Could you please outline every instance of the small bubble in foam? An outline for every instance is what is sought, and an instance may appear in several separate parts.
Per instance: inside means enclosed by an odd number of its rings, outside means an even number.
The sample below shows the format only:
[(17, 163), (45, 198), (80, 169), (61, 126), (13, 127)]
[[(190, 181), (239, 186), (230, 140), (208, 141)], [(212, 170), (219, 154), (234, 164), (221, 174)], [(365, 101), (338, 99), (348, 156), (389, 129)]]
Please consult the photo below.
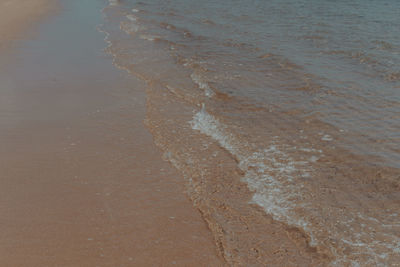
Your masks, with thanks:
[(109, 0), (109, 3), (111, 6), (115, 6), (119, 4), (120, 3), (119, 0)]
[(328, 134), (324, 135), (321, 139), (321, 140), (326, 141), (331, 141), (334, 139), (329, 135)]
[(137, 18), (133, 15), (127, 15), (126, 18), (131, 21), (137, 21)]

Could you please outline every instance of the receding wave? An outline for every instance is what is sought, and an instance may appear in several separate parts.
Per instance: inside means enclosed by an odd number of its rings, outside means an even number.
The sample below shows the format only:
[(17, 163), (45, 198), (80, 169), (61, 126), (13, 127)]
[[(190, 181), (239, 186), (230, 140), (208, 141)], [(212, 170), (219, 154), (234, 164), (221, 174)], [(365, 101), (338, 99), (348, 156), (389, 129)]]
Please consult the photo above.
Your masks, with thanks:
[[(108, 21), (103, 27), (115, 65), (146, 81), (147, 105), (146, 124), (164, 155), (186, 178), (188, 193), (194, 204), (201, 212), (214, 235), (217, 247), (229, 264), (240, 266), (264, 266), (268, 263), (282, 264), (282, 256), (292, 263), (307, 266), (395, 266), (400, 260), (400, 241), (399, 206), (400, 172), (396, 163), (399, 150), (396, 131), (398, 101), (393, 90), (384, 94), (367, 86), (384, 84), (394, 89), (399, 79), (397, 70), (384, 60), (386, 55), (378, 55), (374, 52), (337, 47), (331, 30), (320, 29), (317, 34), (311, 31), (300, 33), (293, 39), (313, 47), (296, 46), (289, 58), (286, 53), (287, 45), (261, 39), (260, 34), (267, 23), (265, 16), (254, 11), (256, 18), (234, 14), (218, 3), (210, 3), (220, 16), (205, 18), (209, 13), (200, 10), (185, 12), (186, 5), (175, 4), (173, 9), (156, 0), (143, 3), (112, 1), (104, 11)], [(376, 43), (380, 51), (393, 53), (394, 48), (386, 43)], [(326, 59), (319, 69), (313, 66), (315, 57)], [(368, 79), (373, 82), (366, 84), (357, 83), (353, 77)], [(261, 24), (250, 28), (246, 24), (256, 20)], [(329, 24), (316, 22), (317, 27), (326, 28)], [(270, 6), (270, 16), (280, 6)], [(386, 128), (389, 117), (392, 123), (390, 131)], [(359, 21), (358, 15), (350, 18)], [(324, 48), (327, 42), (332, 47)]]

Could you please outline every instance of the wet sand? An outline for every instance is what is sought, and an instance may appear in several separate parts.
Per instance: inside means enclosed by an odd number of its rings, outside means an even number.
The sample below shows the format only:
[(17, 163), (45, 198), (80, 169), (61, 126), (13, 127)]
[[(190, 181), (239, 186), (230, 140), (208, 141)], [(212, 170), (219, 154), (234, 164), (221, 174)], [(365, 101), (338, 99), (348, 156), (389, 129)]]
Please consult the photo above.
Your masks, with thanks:
[[(199, 212), (184, 194), (185, 189), (182, 177), (166, 162), (161, 159), (161, 152), (154, 146), (152, 137), (143, 125), (146, 98), (143, 83), (116, 69), (111, 63), (111, 58), (104, 53), (104, 35), (95, 30), (100, 21), (102, 2), (93, 0), (82, 3), (78, 1), (61, 1), (60, 12), (38, 27), (38, 34), (28, 40), (19, 42), (11, 62), (5, 50), (0, 51), (0, 209), (1, 217), (0, 266), (223, 266), (224, 262), (218, 254), (213, 238)], [(14, 39), (17, 33), (43, 12), (43, 6), (47, 1), (2, 1), (0, 13), (0, 25), (8, 25), (12, 19), (20, 21), (17, 26), (1, 31), (2, 41)], [(22, 13), (17, 17), (12, 15), (11, 8), (34, 13)]]

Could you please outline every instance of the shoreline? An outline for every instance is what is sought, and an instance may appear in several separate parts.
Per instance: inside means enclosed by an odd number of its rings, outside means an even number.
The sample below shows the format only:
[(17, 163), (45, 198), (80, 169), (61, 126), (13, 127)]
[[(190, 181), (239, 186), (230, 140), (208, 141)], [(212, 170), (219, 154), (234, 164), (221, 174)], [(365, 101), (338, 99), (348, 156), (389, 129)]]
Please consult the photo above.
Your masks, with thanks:
[[(253, 101), (254, 96), (267, 99), (268, 92), (247, 95), (248, 91), (235, 86), (234, 81), (246, 88), (251, 85), (246, 79), (253, 77), (256, 83), (270, 85), (279, 80), (286, 81), (297, 67), (287, 62), (281, 65), (282, 55), (264, 54), (243, 43), (234, 54), (230, 48), (235, 42), (219, 43), (219, 36), (203, 38), (195, 29), (199, 26), (208, 28), (203, 33), (218, 32), (216, 24), (195, 21), (183, 11), (163, 12), (171, 7), (161, 1), (156, 5), (141, 2), (101, 0), (60, 0), (60, 12), (53, 16), (51, 1), (39, 0), (33, 3), (8, 1), (16, 11), (26, 8), (25, 16), (12, 16), (16, 26), (7, 30), (0, 53), (0, 211), (3, 215), (2, 227), (4, 237), (0, 242), (0, 265), (67, 266), (248, 266), (318, 266), (386, 264), (394, 265), (399, 261), (398, 246), (399, 169), (381, 165), (377, 157), (361, 154), (344, 146), (352, 133), (328, 123), (318, 116), (304, 116), (306, 110), (290, 110), (290, 104)], [(309, 94), (321, 92), (315, 80), (298, 80), (300, 71), (294, 77), (292, 89), (282, 92), (277, 84), (277, 97), (287, 96), (291, 100), (290, 90), (309, 90)], [(257, 66), (272, 73), (268, 78), (250, 74), (249, 70), (259, 71)], [(180, 28), (185, 20), (190, 21), (187, 28)], [(198, 16), (210, 15), (199, 11)]]
[[(189, 194), (195, 206), (200, 209), (214, 235), (218, 248), (230, 265), (297, 265), (312, 266), (365, 264), (397, 261), (396, 236), (389, 238), (391, 229), (385, 229), (380, 222), (384, 222), (395, 230), (394, 220), (386, 215), (397, 216), (398, 198), (385, 199), (381, 196), (396, 194), (398, 186), (398, 170), (377, 165), (376, 158), (358, 154), (343, 147), (348, 132), (325, 122), (316, 116), (303, 116), (301, 110), (289, 112), (285, 101), (282, 105), (258, 102), (246, 94), (246, 90), (235, 86), (232, 80), (243, 86), (252, 86), (246, 78), (254, 76), (247, 71), (253, 67), (246, 61), (253, 57), (254, 63), (277, 75), (277, 80), (283, 80), (292, 74), (292, 67), (280, 64), (281, 57), (272, 54), (268, 63), (260, 59), (258, 50), (250, 56), (241, 52), (234, 53), (220, 44), (219, 36), (214, 36), (215, 24), (204, 26), (202, 21), (193, 21), (191, 16), (175, 16), (175, 8), (168, 14), (169, 5), (149, 3), (111, 5), (106, 11), (108, 40), (108, 50), (114, 57), (114, 64), (146, 82), (147, 105), (146, 124), (153, 136), (156, 144), (164, 153), (164, 157), (181, 172), (186, 180)], [(208, 37), (201, 35), (196, 27), (208, 27)], [(276, 80), (255, 75), (254, 77), (268, 84)], [(370, 236), (366, 226), (377, 232), (383, 232), (382, 236)], [(289, 93), (293, 90), (278, 91), (290, 99)], [(182, 21), (186, 21), (192, 28), (182, 28)], [(185, 6), (178, 5), (176, 9), (183, 9), (180, 14), (185, 14)], [(297, 80), (291, 86), (301, 85), (304, 81)], [(310, 83), (305, 89), (316, 89)], [(352, 229), (351, 234), (342, 229)], [(382, 204), (386, 206), (386, 211), (381, 209)], [(206, 15), (200, 11), (197, 15), (202, 16)], [(238, 74), (232, 76), (229, 70)], [(241, 55), (245, 60), (236, 58)]]

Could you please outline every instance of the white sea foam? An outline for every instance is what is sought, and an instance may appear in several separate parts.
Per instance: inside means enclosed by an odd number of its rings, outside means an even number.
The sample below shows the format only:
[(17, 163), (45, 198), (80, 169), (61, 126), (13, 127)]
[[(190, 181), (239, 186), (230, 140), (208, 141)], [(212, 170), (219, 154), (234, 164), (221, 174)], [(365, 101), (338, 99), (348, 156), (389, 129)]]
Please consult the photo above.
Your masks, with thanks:
[(118, 0), (109, 0), (109, 4), (112, 6), (115, 6), (120, 4), (120, 1)]
[[(303, 198), (309, 193), (304, 178), (310, 177), (312, 170), (311, 164), (319, 159), (316, 155), (321, 155), (322, 151), (311, 148), (295, 148), (279, 144), (279, 138), (275, 138), (266, 148), (255, 151), (250, 150), (250, 145), (239, 139), (229, 132), (229, 128), (207, 112), (203, 106), (202, 110), (195, 114), (191, 123), (192, 129), (197, 130), (217, 141), (219, 145), (231, 153), (239, 162), (239, 168), (245, 173), (243, 179), (254, 193), (252, 201), (260, 206), (275, 219), (304, 230), (310, 236), (310, 246), (316, 246), (325, 242), (322, 238), (318, 238), (319, 230), (313, 227), (313, 223), (320, 224), (324, 222), (318, 222), (321, 212)], [(378, 219), (360, 213), (356, 214), (350, 212), (344, 215), (343, 219), (330, 228), (325, 229), (331, 238), (336, 239), (339, 245), (348, 247), (357, 254), (351, 255), (346, 255), (336, 250), (334, 246), (328, 247), (336, 258), (330, 265), (335, 266), (349, 265), (354, 266), (385, 266), (386, 259), (392, 255), (398, 255), (400, 251), (400, 238), (393, 235), (393, 230), (400, 225), (385, 224)], [(292, 150), (290, 149), (310, 153), (309, 162), (294, 160), (286, 151)], [(368, 228), (359, 232), (352, 230), (361, 224)], [(349, 229), (348, 235), (343, 237), (342, 227)], [(379, 240), (369, 234), (371, 232), (380, 234)], [(386, 227), (387, 231), (382, 229)]]
[(149, 41), (154, 41), (159, 38), (161, 37), (153, 35), (147, 34), (142, 34), (138, 37), (141, 39)]
[(137, 21), (137, 17), (133, 15), (129, 14), (125, 16), (127, 17), (126, 18), (129, 20), (134, 22)]
[[(317, 245), (312, 233), (309, 229), (309, 223), (293, 213), (295, 199), (301, 197), (299, 193), (299, 186), (292, 175), (295, 171), (299, 171), (298, 166), (304, 163), (296, 162), (280, 149), (280, 146), (273, 141), (270, 146), (265, 149), (249, 153), (247, 149), (249, 146), (242, 141), (237, 140), (233, 135), (229, 134), (225, 131), (226, 127), (222, 124), (213, 116), (207, 113), (204, 108), (195, 115), (191, 123), (192, 128), (201, 132), (211, 137), (232, 154), (239, 162), (239, 167), (245, 174), (244, 179), (247, 183), (250, 189), (254, 192), (253, 201), (265, 209), (265, 211), (276, 219), (292, 225), (298, 226), (307, 231), (311, 238), (311, 245)], [(307, 170), (301, 170), (307, 177)]]
[(121, 23), (121, 24), (120, 28), (126, 33), (130, 35), (134, 34), (142, 30), (141, 26), (140, 26), (133, 22), (129, 22), (127, 23)]
[(200, 89), (204, 90), (205, 97), (206, 96), (210, 98), (214, 96), (215, 94), (213, 90), (210, 87), (207, 82), (205, 82), (201, 76), (195, 73), (192, 73), (190, 77), (191, 77), (192, 80)]
[(323, 141), (332, 141), (333, 139), (330, 135), (326, 134), (320, 139)]
[(125, 22), (121, 22), (121, 24), (120, 28), (125, 32), (128, 34), (134, 34), (140, 31), (141, 30), (144, 28), (137, 24), (137, 17), (136, 17), (133, 15), (126, 15), (126, 17), (129, 21), (130, 22), (123, 21)]

